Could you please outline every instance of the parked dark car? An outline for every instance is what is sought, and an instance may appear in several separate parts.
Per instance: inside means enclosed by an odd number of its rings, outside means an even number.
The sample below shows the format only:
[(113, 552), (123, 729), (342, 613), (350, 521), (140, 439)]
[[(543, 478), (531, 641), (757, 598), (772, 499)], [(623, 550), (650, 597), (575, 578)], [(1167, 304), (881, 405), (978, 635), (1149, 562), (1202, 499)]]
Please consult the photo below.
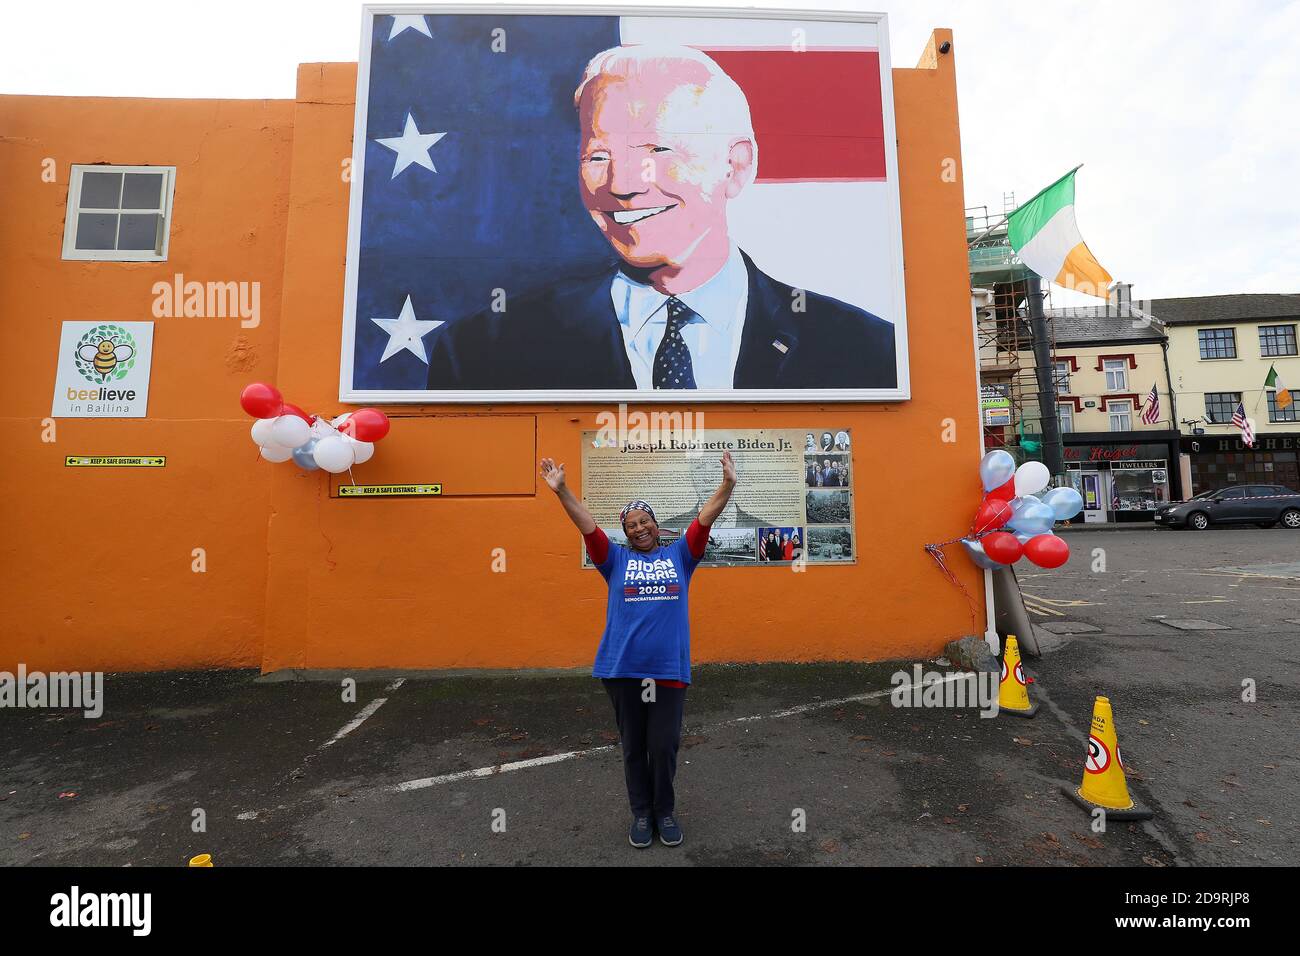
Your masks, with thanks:
[(1204, 492), (1190, 500), (1160, 507), (1156, 510), (1154, 521), (1158, 527), (1204, 529), (1212, 525), (1254, 524), (1266, 529), (1280, 522), (1285, 528), (1300, 529), (1300, 493), (1283, 486), (1273, 485), (1236, 485), (1214, 491)]

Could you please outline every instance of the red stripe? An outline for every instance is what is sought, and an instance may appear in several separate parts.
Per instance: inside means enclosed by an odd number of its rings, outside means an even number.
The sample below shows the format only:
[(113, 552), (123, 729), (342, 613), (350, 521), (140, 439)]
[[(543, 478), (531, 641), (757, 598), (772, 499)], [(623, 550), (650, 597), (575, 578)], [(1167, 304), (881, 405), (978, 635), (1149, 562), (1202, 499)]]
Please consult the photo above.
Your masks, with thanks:
[(741, 86), (749, 101), (759, 148), (759, 182), (820, 181), (884, 181), (886, 174), (879, 54), (876, 50), (829, 51), (733, 50), (712, 48), (704, 50)]

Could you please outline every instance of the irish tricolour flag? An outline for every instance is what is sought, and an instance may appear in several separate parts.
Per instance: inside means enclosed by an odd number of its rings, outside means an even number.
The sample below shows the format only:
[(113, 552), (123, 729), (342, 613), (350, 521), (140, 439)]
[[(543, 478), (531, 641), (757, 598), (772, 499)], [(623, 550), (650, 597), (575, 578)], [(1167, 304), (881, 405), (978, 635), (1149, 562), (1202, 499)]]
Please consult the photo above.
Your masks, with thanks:
[(1042, 277), (1068, 288), (1105, 298), (1112, 277), (1097, 261), (1085, 243), (1078, 229), (1074, 208), (1074, 179), (1077, 167), (1008, 215), (1008, 237), (1011, 245), (1025, 266)]
[(1275, 389), (1275, 404), (1278, 409), (1285, 409), (1293, 403), (1293, 396), (1278, 374), (1274, 366), (1270, 365), (1270, 369), (1265, 382), (1265, 387)]

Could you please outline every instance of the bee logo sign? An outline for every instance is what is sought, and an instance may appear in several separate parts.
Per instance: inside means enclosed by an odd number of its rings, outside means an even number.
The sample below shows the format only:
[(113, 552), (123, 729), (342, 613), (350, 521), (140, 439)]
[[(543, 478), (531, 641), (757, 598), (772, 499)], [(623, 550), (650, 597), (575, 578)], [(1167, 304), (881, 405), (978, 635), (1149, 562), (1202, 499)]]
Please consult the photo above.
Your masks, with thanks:
[(152, 352), (153, 322), (104, 323), (67, 321), (63, 323), (58, 357), (52, 417), (105, 418), (142, 417), (146, 415)]

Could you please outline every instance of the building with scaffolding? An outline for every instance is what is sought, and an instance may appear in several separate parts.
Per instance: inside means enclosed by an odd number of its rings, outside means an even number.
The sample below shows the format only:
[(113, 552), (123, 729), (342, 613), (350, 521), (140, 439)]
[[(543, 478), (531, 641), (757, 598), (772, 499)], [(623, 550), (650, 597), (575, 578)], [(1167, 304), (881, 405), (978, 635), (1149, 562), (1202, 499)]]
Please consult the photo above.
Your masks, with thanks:
[(1108, 301), (1094, 306), (1053, 307), (1049, 287), (1018, 260), (1006, 237), (1006, 214), (1016, 207), (1009, 193), (1002, 216), (991, 216), (984, 206), (967, 210), (968, 254), (977, 315), (982, 411), (986, 447), (1006, 447), (1019, 461), (1042, 460), (1059, 482), (1073, 484), (1085, 500), (1081, 519), (1089, 523), (1150, 520), (1157, 506), (1180, 497), (1189, 484), (1180, 460), (1176, 414), (1167, 359), (1168, 336), (1162, 321), (1132, 304), (1129, 285), (1113, 284)]

